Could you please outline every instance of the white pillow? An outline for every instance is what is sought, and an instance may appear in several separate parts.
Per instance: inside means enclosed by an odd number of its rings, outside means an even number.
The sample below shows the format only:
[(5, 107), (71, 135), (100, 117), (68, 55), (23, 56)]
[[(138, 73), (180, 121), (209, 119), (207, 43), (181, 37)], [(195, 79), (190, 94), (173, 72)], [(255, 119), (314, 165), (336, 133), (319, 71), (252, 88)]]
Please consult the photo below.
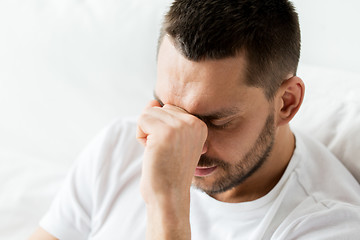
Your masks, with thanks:
[(305, 83), (305, 98), (302, 106), (299, 112), (294, 119), (291, 124), (294, 128), (301, 129), (320, 141), (325, 145), (335, 154), (360, 182), (360, 85), (360, 74), (346, 72), (311, 66), (301, 65), (297, 75), (302, 78)]

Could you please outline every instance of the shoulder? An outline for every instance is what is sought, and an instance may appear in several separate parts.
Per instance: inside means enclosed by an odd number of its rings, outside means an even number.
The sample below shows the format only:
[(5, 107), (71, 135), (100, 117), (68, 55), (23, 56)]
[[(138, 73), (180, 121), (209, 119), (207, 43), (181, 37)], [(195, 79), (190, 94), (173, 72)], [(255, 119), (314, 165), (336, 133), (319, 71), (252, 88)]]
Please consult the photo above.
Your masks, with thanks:
[(81, 239), (89, 235), (94, 226), (101, 227), (104, 223), (103, 219), (107, 218), (114, 205), (120, 202), (130, 202), (129, 198), (140, 194), (122, 194), (121, 200), (118, 195), (121, 190), (132, 188), (137, 189), (133, 187), (140, 175), (143, 149), (143, 146), (136, 141), (136, 119), (132, 118), (121, 118), (113, 121), (100, 132), (82, 152), (68, 174), (61, 189), (58, 194), (48, 212), (41, 221), (40, 225), (49, 232), (61, 239)]
[(296, 149), (293, 156), (298, 159), (298, 163), (294, 171), (296, 175), (296, 180), (303, 190), (317, 202), (331, 200), (359, 205), (360, 201), (360, 186), (359, 184), (350, 172), (326, 147), (319, 142), (304, 134), (303, 133), (295, 132), (296, 138)]
[(85, 150), (96, 150), (103, 153), (116, 151), (119, 148), (126, 148), (132, 145), (137, 146), (139, 145), (136, 139), (137, 120), (134, 116), (130, 118), (119, 118), (115, 119), (109, 124), (100, 131), (97, 136), (93, 139)]
[(135, 117), (129, 117), (125, 118), (116, 118), (101, 131), (93, 140), (84, 151), (90, 154), (89, 158), (95, 158), (96, 164), (101, 168), (109, 164), (117, 164), (121, 162), (131, 161), (135, 158), (139, 157), (143, 152), (143, 146), (136, 140), (137, 118)]
[(360, 207), (350, 204), (333, 201), (324, 201), (312, 206), (312, 209), (307, 209), (307, 213), (292, 219), (291, 221), (287, 221), (282, 224), (273, 235), (272, 239), (288, 239), (286, 240), (295, 239), (349, 239), (357, 239), (358, 237), (360, 226)]
[(354, 239), (354, 234), (360, 227), (360, 185), (351, 174), (333, 154), (323, 145), (305, 134), (295, 131), (296, 141), (296, 147), (292, 158), (288, 168), (289, 174), (288, 180), (282, 190), (286, 194), (280, 194), (284, 197), (280, 197), (276, 200), (282, 202), (282, 206), (278, 211), (277, 217), (279, 223), (271, 239), (344, 239), (343, 236), (350, 236), (345, 239)]
[(98, 133), (82, 152), (79, 156), (74, 166), (75, 169), (79, 169), (79, 172), (86, 172), (87, 175), (91, 174), (91, 178), (95, 181), (100, 175), (106, 174), (117, 169), (125, 167), (130, 162), (140, 159), (143, 153), (143, 147), (136, 139), (137, 117), (129, 117), (127, 118), (117, 118), (112, 121)]
[(94, 140), (98, 143), (102, 142), (105, 143), (113, 142), (120, 143), (126, 143), (131, 144), (137, 141), (130, 141), (132, 140), (136, 140), (135, 138), (137, 122), (137, 118), (135, 117), (129, 117), (127, 118), (116, 118), (100, 131), (100, 133), (96, 136)]

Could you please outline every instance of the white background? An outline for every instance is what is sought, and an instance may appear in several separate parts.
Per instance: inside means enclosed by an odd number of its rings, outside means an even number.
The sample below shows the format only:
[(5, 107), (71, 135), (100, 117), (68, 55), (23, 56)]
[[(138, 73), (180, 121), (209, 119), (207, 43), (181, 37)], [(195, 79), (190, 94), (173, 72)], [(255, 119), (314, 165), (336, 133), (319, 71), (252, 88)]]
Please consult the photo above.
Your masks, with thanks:
[(360, 1), (354, 0), (346, 0), (342, 1), (334, 0), (293, 0), (299, 14), (302, 33), (302, 47), (301, 62), (304, 63), (349, 71), (356, 72), (360, 72), (360, 62), (359, 58), (360, 52), (360, 16), (359, 12), (360, 6)]

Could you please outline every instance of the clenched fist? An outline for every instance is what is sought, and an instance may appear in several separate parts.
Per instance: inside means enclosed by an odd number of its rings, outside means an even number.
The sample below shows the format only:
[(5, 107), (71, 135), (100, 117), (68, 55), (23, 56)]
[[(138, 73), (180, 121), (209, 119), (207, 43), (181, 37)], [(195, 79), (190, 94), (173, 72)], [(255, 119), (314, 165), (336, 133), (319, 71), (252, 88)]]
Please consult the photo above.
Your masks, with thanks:
[(145, 146), (145, 150), (141, 183), (141, 192), (146, 203), (157, 202), (160, 198), (177, 202), (187, 200), (188, 194), (198, 161), (203, 151), (203, 147), (207, 136), (207, 127), (205, 123), (196, 117), (188, 113), (184, 110), (176, 106), (168, 105), (161, 106), (158, 101), (155, 100), (150, 102), (148, 107), (144, 110), (138, 122), (137, 138)]

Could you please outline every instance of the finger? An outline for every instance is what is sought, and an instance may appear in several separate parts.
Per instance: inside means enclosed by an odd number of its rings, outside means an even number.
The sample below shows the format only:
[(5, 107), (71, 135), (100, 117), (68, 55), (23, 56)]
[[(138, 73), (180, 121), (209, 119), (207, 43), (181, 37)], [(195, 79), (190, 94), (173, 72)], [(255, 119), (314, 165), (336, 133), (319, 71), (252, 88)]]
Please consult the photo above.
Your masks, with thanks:
[(169, 117), (169, 113), (163, 110), (161, 104), (156, 100), (150, 100), (147, 105), (143, 111), (142, 114), (138, 120), (136, 133), (136, 137), (139, 142), (146, 147), (147, 139), (150, 133), (150, 129), (152, 129), (156, 123), (160, 123), (161, 122), (165, 119)]
[[(141, 144), (145, 146), (146, 146), (147, 138), (148, 134), (144, 132), (140, 126), (138, 122), (136, 133), (136, 137)], [(161, 108), (162, 107), (158, 100), (152, 100), (150, 101), (149, 101), (144, 110), (145, 111), (150, 108), (157, 107)]]
[(138, 120), (137, 127), (137, 131), (136, 136), (139, 142), (143, 144), (144, 146), (148, 146), (150, 136), (153, 140), (155, 136), (159, 136), (157, 137), (164, 135), (163, 132), (166, 128), (163, 127), (167, 125), (168, 119), (172, 117), (169, 113), (158, 107), (154, 107), (144, 110), (144, 111)]
[(199, 120), (203, 122), (203, 121), (196, 116), (190, 113), (184, 109), (180, 107), (168, 104), (165, 104), (162, 109), (166, 110), (168, 113), (172, 115), (172, 117), (176, 117), (182, 120), (187, 122), (188, 121), (193, 119), (191, 118), (197, 118), (195, 119)]
[(151, 100), (151, 102), (150, 100), (145, 108), (146, 109), (153, 107), (162, 107), (160, 103), (156, 100)]
[(144, 133), (144, 131), (138, 126), (140, 125), (137, 125), (136, 136), (137, 140), (144, 146), (146, 146), (147, 138), (148, 134)]
[(163, 109), (166, 109), (173, 110), (189, 114), (186, 110), (180, 107), (173, 105), (169, 104), (165, 104), (163, 107)]

